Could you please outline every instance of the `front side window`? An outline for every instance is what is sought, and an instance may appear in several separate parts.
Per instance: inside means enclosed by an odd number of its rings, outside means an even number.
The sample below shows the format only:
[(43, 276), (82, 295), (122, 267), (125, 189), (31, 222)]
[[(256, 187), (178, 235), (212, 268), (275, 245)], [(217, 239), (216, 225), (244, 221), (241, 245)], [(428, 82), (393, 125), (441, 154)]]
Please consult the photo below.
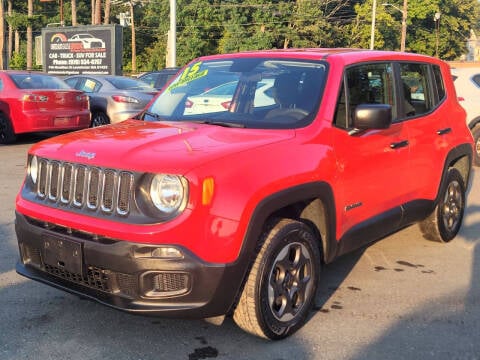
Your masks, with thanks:
[(145, 112), (144, 120), (195, 121), (243, 127), (262, 128), (296, 128), (304, 126), (311, 122), (318, 108), (325, 80), (326, 68), (325, 63), (295, 59), (248, 58), (234, 58), (220, 60), (200, 61), (187, 66), (168, 86)]
[(353, 115), (356, 107), (361, 104), (387, 104), (392, 106), (393, 120), (396, 116), (395, 96), (392, 66), (390, 63), (374, 63), (370, 64), (363, 64), (350, 67), (345, 71), (342, 89), (337, 106), (335, 117), (335, 125), (342, 128), (348, 129), (352, 127), (353, 121)]

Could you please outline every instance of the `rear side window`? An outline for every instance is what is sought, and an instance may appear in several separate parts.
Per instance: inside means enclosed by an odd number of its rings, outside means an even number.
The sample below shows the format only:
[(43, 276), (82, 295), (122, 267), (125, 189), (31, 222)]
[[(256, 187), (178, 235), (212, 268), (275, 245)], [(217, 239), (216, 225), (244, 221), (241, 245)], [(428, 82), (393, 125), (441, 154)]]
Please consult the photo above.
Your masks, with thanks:
[(79, 88), (79, 90), (81, 90), (87, 93), (98, 92), (102, 86), (102, 84), (98, 81), (97, 81), (93, 79), (87, 78), (82, 81), (81, 80), (81, 85)]
[(472, 81), (478, 86), (480, 87), (480, 74), (477, 74), (472, 77)]
[(405, 114), (407, 118), (424, 114), (432, 110), (436, 103), (432, 90), (434, 87), (429, 85), (429, 65), (416, 63), (400, 63), (400, 74), (402, 82), (403, 92), (403, 105)]
[(439, 102), (444, 99), (446, 94), (443, 79), (441, 72), (440, 67), (435, 65), (434, 67), (433, 65), (433, 72), (438, 96)]

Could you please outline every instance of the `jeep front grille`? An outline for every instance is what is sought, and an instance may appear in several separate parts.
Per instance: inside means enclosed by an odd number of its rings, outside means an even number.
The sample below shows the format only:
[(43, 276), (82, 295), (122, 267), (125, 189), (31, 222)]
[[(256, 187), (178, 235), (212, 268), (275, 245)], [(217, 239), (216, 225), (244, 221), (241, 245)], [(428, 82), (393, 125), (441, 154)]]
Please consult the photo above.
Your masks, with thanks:
[(91, 211), (99, 211), (109, 214), (128, 215), (132, 206), (134, 186), (134, 175), (129, 172), (83, 165), (67, 163), (45, 159), (39, 159), (38, 168), (38, 180), (35, 192), (38, 198), (44, 201), (78, 209), (87, 209)]

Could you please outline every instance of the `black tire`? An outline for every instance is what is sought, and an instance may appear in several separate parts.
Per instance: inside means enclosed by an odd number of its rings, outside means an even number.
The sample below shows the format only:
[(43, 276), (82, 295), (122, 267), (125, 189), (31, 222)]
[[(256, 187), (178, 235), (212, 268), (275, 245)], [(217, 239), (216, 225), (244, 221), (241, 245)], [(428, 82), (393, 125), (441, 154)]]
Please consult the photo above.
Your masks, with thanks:
[(480, 124), (478, 124), (471, 130), (474, 140), (474, 150), (473, 162), (475, 166), (479, 167), (480, 165)]
[(273, 340), (282, 339), (292, 334), (304, 325), (315, 298), (321, 267), (321, 256), (318, 242), (308, 226), (298, 221), (287, 219), (281, 219), (266, 230), (262, 236), (263, 244), (249, 275), (233, 316), (234, 320), (240, 328), (254, 335)]
[(91, 122), (91, 127), (96, 127), (110, 124), (110, 120), (108, 116), (103, 112), (102, 111), (99, 111), (92, 113)]
[(1, 113), (0, 114), (0, 144), (10, 144), (16, 141), (16, 135), (13, 128), (12, 124), (10, 120), (5, 114)]
[(420, 228), (423, 234), (426, 239), (445, 243), (451, 241), (457, 234), (461, 226), (465, 209), (465, 186), (464, 181), (458, 170), (452, 168), (447, 171), (447, 177), (439, 202), (430, 216), (420, 223)]

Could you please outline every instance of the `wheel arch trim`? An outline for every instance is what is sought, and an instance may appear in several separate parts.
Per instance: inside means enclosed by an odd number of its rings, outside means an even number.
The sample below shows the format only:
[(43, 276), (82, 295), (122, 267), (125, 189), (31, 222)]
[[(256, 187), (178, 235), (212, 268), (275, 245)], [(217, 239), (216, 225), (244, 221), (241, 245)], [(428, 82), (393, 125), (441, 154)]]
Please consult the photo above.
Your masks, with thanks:
[(435, 207), (437, 203), (438, 204), (442, 195), (446, 182), (448, 170), (452, 167), (456, 168), (460, 173), (464, 181), (464, 185), (466, 190), (469, 185), (470, 180), (472, 163), (473, 155), (473, 150), (470, 144), (466, 143), (457, 146), (450, 150), (445, 160), (441, 179), (435, 200)]
[[(245, 234), (241, 253), (248, 255), (250, 262), (258, 251), (258, 241), (267, 220), (275, 213), (296, 203), (310, 201), (309, 205), (305, 207), (301, 213), (302, 218), (315, 225), (317, 233), (320, 237), (322, 255), (325, 262), (329, 262), (335, 258), (337, 247), (337, 243), (335, 239), (336, 220), (335, 203), (332, 187), (327, 182), (313, 182), (292, 187), (270, 195), (259, 203), (254, 210), (252, 214)], [(318, 219), (314, 219), (312, 215), (314, 213), (322, 217)]]

